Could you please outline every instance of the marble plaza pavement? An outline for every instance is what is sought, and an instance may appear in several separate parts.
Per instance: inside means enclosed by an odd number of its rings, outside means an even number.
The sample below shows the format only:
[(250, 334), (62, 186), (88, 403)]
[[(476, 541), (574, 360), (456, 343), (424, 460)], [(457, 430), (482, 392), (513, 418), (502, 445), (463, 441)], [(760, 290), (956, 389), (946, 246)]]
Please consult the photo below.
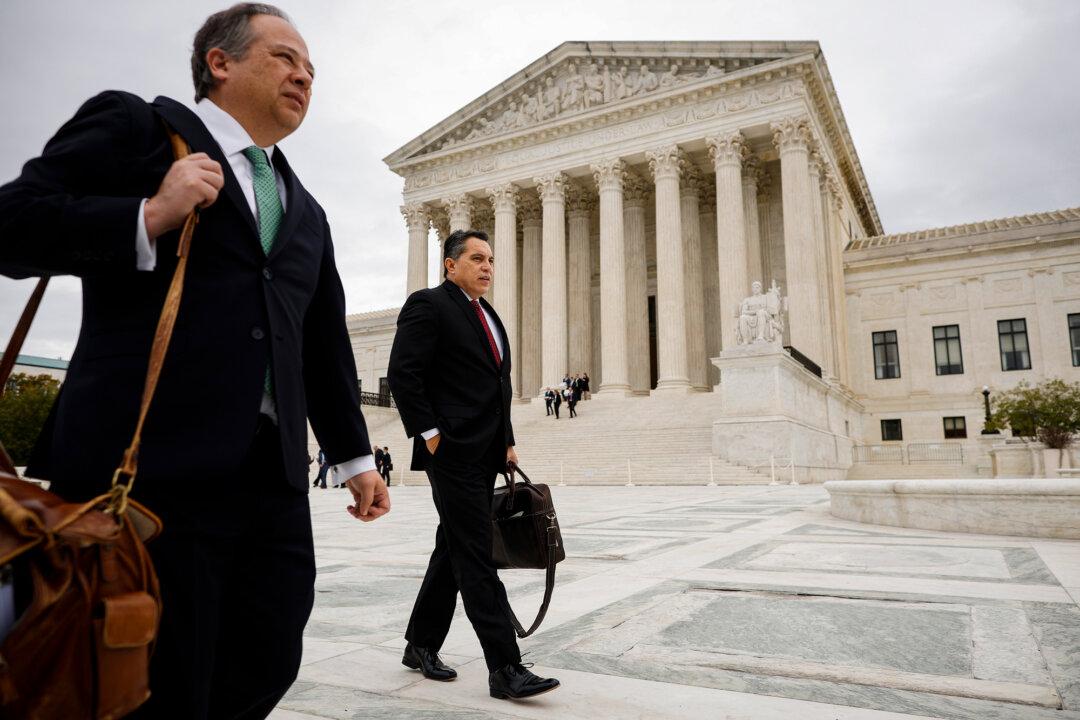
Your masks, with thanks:
[[(312, 504), (318, 571), (315, 608), (306, 632), (304, 661), (298, 680), (272, 716), (277, 720), (324, 718), (543, 718), (547, 720), (649, 718), (832, 720), (932, 717), (961, 720), (1080, 719), (1080, 542), (955, 534), (863, 525), (831, 518), (822, 486), (554, 487), (567, 549), (552, 606), (541, 632), (521, 644), (538, 673), (558, 676), (564, 687), (531, 701), (516, 703), (488, 698), (484, 660), (461, 606), (442, 656), (460, 672), (456, 683), (433, 683), (400, 665), (403, 630), (431, 548), (436, 519), (426, 487), (393, 488), (393, 513), (373, 525), (356, 523), (346, 514), (344, 490), (313, 490)], [(513, 571), (502, 574), (520, 616), (537, 607), (543, 579), (540, 571)]]

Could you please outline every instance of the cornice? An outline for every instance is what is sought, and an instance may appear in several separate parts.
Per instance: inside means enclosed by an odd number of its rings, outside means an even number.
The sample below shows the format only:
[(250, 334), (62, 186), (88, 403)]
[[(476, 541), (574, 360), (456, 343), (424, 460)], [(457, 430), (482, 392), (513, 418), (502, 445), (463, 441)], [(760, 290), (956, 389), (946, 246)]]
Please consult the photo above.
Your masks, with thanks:
[[(406, 178), (418, 173), (470, 161), (482, 164), (501, 152), (571, 136), (590, 129), (784, 79), (800, 80), (806, 89), (807, 100), (836, 165), (838, 179), (845, 188), (867, 233), (882, 234), (880, 220), (819, 45), (815, 42), (720, 42), (564, 43), (384, 159), (394, 172)], [(526, 127), (507, 130), (416, 156), (417, 152), (505, 103), (517, 102), (526, 86), (535, 87), (561, 71), (564, 63), (621, 62), (634, 59), (712, 61), (741, 55), (761, 63), (721, 74), (703, 75), (679, 84), (548, 119)]]

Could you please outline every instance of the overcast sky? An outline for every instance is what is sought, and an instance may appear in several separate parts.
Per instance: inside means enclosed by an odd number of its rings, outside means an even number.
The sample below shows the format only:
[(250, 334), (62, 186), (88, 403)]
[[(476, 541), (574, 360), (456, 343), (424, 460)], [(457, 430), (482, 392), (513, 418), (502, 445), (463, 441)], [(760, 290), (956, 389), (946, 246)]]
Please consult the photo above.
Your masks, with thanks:
[[(819, 40), (885, 229), (891, 233), (1080, 205), (1080, 3), (1073, 0), (1008, 2), (881, 2), (584, 0), (296, 1), (281, 2), (306, 39), (318, 72), (311, 108), (303, 127), (281, 144), (306, 186), (323, 205), (330, 219), (350, 313), (396, 306), (404, 301), (407, 234), (398, 210), (402, 182), (380, 159), (565, 40)], [(8, 182), (85, 99), (106, 88), (126, 89), (149, 99), (161, 93), (191, 103), (189, 56), (193, 34), (207, 15), (226, 6), (225, 2), (126, 0), (0, 0), (0, 65), (7, 79), (0, 125), (0, 183)], [(24, 353), (69, 358), (79, 327), (79, 282), (66, 278), (53, 281)], [(0, 340), (6, 341), (33, 283), (0, 278)]]

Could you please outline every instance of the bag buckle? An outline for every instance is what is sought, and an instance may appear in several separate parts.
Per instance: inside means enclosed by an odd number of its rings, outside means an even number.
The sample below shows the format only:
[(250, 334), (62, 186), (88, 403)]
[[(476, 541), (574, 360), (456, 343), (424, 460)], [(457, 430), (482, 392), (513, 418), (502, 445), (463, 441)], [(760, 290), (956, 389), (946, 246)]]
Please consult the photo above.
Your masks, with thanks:
[[(116, 469), (113, 476), (109, 499), (106, 507), (105, 512), (114, 515), (121, 525), (128, 506), (128, 497), (135, 477), (134, 473), (126, 471), (121, 467)], [(127, 475), (129, 480), (125, 483), (120, 481), (121, 475)]]

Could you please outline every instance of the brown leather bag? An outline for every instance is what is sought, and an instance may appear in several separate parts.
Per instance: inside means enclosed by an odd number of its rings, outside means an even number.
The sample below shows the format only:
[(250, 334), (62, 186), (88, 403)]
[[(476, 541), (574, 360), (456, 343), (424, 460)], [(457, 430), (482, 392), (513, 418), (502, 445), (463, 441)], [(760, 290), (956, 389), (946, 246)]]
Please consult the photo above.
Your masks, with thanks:
[[(139, 416), (133, 439), (114, 475), (110, 491), (85, 503), (71, 503), (21, 478), (0, 443), (0, 571), (9, 585), (6, 601), (13, 600), (16, 619), (0, 645), (0, 716), (32, 720), (71, 720), (117, 718), (133, 711), (149, 697), (149, 662), (157, 632), (161, 608), (158, 580), (144, 543), (160, 533), (163, 525), (153, 513), (128, 497), (136, 474), (141, 432), (167, 350), (180, 302), (188, 251), (197, 216), (193, 211), (184, 224), (178, 249), (179, 260), (155, 334)], [(38, 283), (0, 363), (1, 395), (48, 281), (45, 277)], [(189, 153), (188, 146), (170, 128), (169, 133), (177, 160)]]
[[(495, 489), (492, 504), (492, 556), (497, 569), (525, 568), (546, 570), (544, 598), (537, 615), (530, 628), (526, 631), (509, 605), (507, 611), (518, 637), (524, 638), (534, 633), (544, 619), (553, 593), (556, 564), (565, 558), (565, 550), (550, 490), (546, 484), (533, 484), (517, 465), (512, 465), (508, 473), (504, 473), (505, 485)], [(524, 482), (518, 483), (513, 479), (514, 474), (519, 474)]]

